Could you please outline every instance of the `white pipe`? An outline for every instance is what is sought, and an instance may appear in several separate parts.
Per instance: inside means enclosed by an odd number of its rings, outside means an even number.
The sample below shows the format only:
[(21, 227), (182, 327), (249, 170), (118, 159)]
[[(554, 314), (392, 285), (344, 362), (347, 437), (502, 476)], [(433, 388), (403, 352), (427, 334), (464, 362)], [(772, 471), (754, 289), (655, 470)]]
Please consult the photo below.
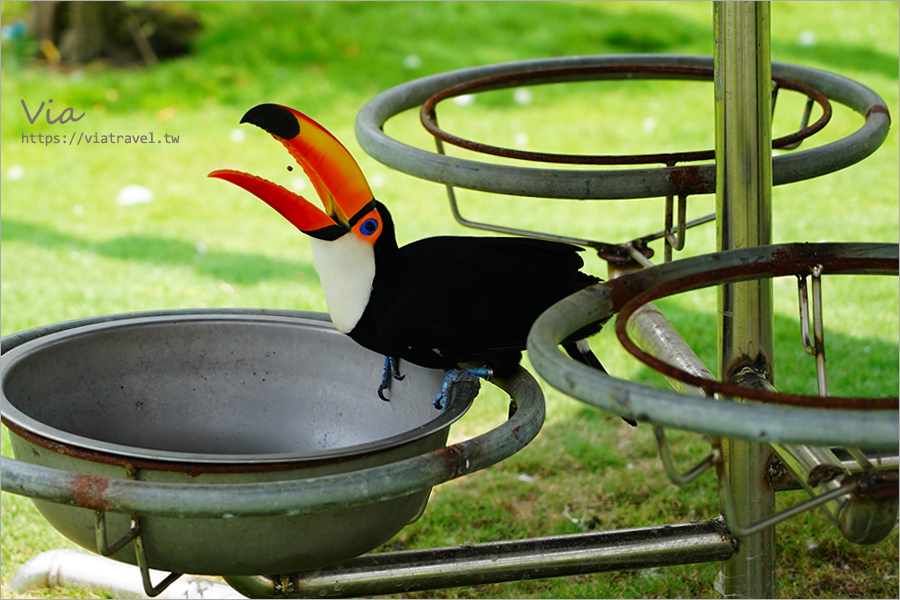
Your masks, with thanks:
[[(102, 557), (73, 550), (59, 549), (44, 552), (31, 559), (21, 566), (10, 581), (9, 588), (17, 593), (31, 589), (70, 586), (88, 586), (102, 589), (113, 597), (150, 598), (144, 592), (140, 568)], [(193, 598), (229, 599), (241, 599), (246, 598), (227, 585), (199, 577), (183, 576), (174, 582), (155, 598), (162, 599)], [(155, 583), (167, 576), (166, 572), (150, 569), (150, 580)]]

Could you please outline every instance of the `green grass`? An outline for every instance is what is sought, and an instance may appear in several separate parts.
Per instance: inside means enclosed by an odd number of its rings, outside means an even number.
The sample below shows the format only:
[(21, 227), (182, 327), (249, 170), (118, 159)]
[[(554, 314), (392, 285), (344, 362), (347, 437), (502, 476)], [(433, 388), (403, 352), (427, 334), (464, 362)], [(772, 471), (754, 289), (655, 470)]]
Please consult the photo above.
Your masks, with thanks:
[[(0, 148), (2, 155), (2, 289), (0, 325), (3, 335), (68, 319), (129, 311), (187, 307), (261, 307), (325, 310), (306, 239), (254, 198), (205, 175), (215, 168), (237, 168), (290, 184), (284, 149), (255, 128), (237, 126), (242, 113), (259, 102), (282, 102), (309, 113), (337, 135), (358, 159), (381, 200), (392, 207), (401, 243), (432, 235), (470, 233), (451, 220), (442, 188), (388, 169), (362, 153), (353, 135), (353, 120), (361, 105), (378, 92), (413, 78), (474, 65), (561, 55), (645, 52), (711, 54), (711, 3), (447, 3), (185, 3), (206, 25), (192, 56), (159, 64), (155, 69), (109, 69), (101, 65), (54, 70), (32, 62), (6, 41), (3, 46)], [(538, 439), (516, 456), (495, 467), (436, 488), (426, 514), (383, 548), (420, 548), (700, 520), (718, 514), (714, 475), (677, 489), (664, 476), (649, 427), (634, 428), (546, 387), (548, 418)], [(617, 153), (704, 149), (714, 145), (712, 92), (709, 84), (673, 82), (599, 82), (533, 87), (529, 105), (516, 104), (511, 90), (480, 95), (473, 105), (441, 104), (441, 124), (454, 133), (490, 143), (550, 151)], [(863, 83), (882, 95), (896, 120), (898, 113), (898, 3), (773, 3), (772, 59), (833, 71)], [(774, 189), (774, 241), (898, 241), (898, 137), (895, 126), (881, 149), (862, 163), (825, 177)], [(898, 388), (898, 291), (896, 278), (825, 278), (829, 383), (833, 394), (895, 396)], [(848, 544), (820, 512), (811, 512), (778, 526), (778, 585), (782, 597), (897, 597), (897, 529), (883, 543), (865, 547)], [(659, 229), (663, 225), (662, 200), (587, 203), (508, 198), (460, 190), (463, 210), (469, 217), (618, 243)], [(705, 564), (437, 591), (449, 597), (714, 597), (719, 564)], [(72, 546), (39, 517), (28, 498), (2, 494), (2, 595), (11, 576), (24, 561), (46, 549)], [(776, 381), (780, 389), (814, 394), (814, 366), (799, 346), (795, 285), (787, 279), (775, 282)], [(706, 363), (715, 370), (715, 291), (707, 290), (669, 298), (658, 304)], [(63, 134), (178, 134), (179, 144), (46, 146), (23, 143), (22, 133)], [(661, 386), (661, 378), (628, 357), (608, 330), (594, 340), (595, 349), (615, 376)], [(476, 406), (453, 430), (455, 440), (475, 435), (503, 419), (505, 399), (488, 386)], [(32, 108), (51, 97), (55, 115), (69, 105), (85, 119), (64, 125), (29, 124), (19, 100)], [(433, 145), (410, 111), (387, 123), (390, 135), (427, 149)], [(818, 145), (844, 137), (862, 124), (860, 117), (837, 105), (832, 125), (808, 144)], [(678, 463), (688, 466), (705, 454), (709, 443), (693, 434), (672, 432)], [(795, 129), (803, 103), (789, 94), (780, 97), (775, 119), (776, 136)], [(685, 256), (715, 251), (715, 227), (690, 231)], [(134, 183), (153, 190), (153, 202), (125, 207), (115, 202), (119, 190)], [(691, 197), (689, 218), (713, 211), (712, 196)], [(25, 597), (98, 597), (85, 590), (58, 589)], [(23, 13), (23, 3), (2, 3), (4, 25)], [(586, 255), (589, 270), (605, 276), (605, 264)], [(803, 494), (779, 494), (779, 507), (796, 503)], [(247, 135), (242, 143), (231, 140), (236, 128)], [(5, 428), (2, 454), (11, 455)]]

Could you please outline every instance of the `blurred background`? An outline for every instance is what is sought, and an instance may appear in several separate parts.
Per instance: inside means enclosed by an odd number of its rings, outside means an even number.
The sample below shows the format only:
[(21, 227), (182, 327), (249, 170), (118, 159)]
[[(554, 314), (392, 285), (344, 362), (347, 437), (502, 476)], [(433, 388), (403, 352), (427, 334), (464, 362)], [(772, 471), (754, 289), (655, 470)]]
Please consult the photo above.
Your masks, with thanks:
[[(108, 2), (2, 2), (0, 140), (2, 194), (0, 330), (5, 334), (79, 317), (164, 308), (252, 307), (326, 310), (305, 238), (253, 196), (205, 175), (216, 168), (235, 168), (270, 178), (314, 199), (314, 192), (283, 148), (258, 128), (238, 124), (245, 111), (261, 102), (277, 102), (304, 111), (333, 132), (355, 155), (379, 199), (392, 208), (400, 243), (441, 234), (473, 234), (452, 221), (443, 187), (393, 171), (368, 157), (355, 141), (353, 122), (361, 106), (376, 94), (404, 82), (448, 70), (508, 61), (583, 54), (656, 53), (712, 55), (713, 46), (711, 2)], [(488, 471), (438, 487), (423, 519), (388, 543), (384, 549), (418, 548), (709, 519), (718, 512), (713, 474), (676, 490), (662, 472), (650, 429), (634, 428), (544, 387), (548, 398), (548, 420), (536, 441), (517, 456)], [(441, 126), (455, 134), (492, 144), (530, 150), (592, 154), (619, 154), (711, 149), (715, 145), (712, 85), (703, 82), (633, 81), (532, 86), (464, 97), (441, 105)], [(882, 95), (895, 119), (898, 111), (898, 2), (773, 2), (771, 13), (772, 60), (827, 70), (860, 82)], [(880, 150), (854, 167), (818, 179), (778, 187), (773, 191), (774, 241), (898, 241), (898, 138), (895, 126)], [(825, 278), (825, 301), (830, 391), (835, 394), (869, 396), (897, 395), (899, 289), (895, 278)], [(872, 548), (849, 545), (821, 514), (812, 511), (779, 526), (779, 594), (786, 597), (897, 597), (897, 536)], [(557, 202), (458, 191), (469, 218), (619, 243), (659, 230), (664, 222), (662, 199), (608, 202)], [(447, 597), (714, 597), (718, 565), (699, 565), (450, 590)], [(2, 584), (24, 561), (46, 548), (72, 547), (35, 512), (28, 499), (2, 494)], [(775, 321), (777, 384), (786, 391), (815, 394), (815, 366), (800, 347), (794, 283), (777, 280)], [(658, 305), (715, 372), (715, 290), (669, 298)], [(629, 358), (606, 330), (592, 344), (614, 376), (664, 386), (661, 378)], [(456, 437), (473, 436), (505, 418), (504, 398), (487, 390), (475, 409), (453, 430)], [(418, 148), (434, 147), (413, 110), (387, 122), (387, 133)], [(832, 123), (803, 149), (839, 139), (861, 127), (862, 117), (837, 104)], [(805, 101), (795, 94), (781, 94), (774, 119), (775, 137), (796, 131)], [(687, 248), (675, 258), (715, 251), (715, 225), (689, 231)], [(676, 458), (688, 465), (709, 448), (700, 436), (676, 433)], [(714, 211), (714, 197), (696, 195), (689, 200), (688, 219)], [(89, 590), (55, 590), (51, 597), (99, 597)], [(605, 263), (585, 252), (589, 270), (605, 278)], [(780, 494), (779, 505), (795, 504), (802, 494)], [(154, 143), (128, 143), (125, 136), (151, 136)]]

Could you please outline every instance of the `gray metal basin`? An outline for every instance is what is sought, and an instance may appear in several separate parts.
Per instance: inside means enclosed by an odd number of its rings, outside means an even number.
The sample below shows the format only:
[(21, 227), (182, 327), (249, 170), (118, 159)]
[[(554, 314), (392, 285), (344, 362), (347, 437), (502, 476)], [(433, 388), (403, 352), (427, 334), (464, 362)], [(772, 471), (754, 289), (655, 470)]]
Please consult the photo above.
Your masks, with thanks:
[[(46, 333), (37, 330), (2, 356), (2, 412), (17, 460), (87, 475), (157, 482), (204, 484), (275, 482), (351, 472), (400, 460), (440, 448), (446, 443), (450, 425), (470, 407), (472, 396), (457, 395), (443, 414), (431, 406), (445, 373), (401, 363), (406, 378), (393, 384), (390, 403), (376, 396), (384, 358), (359, 347), (316, 313), (276, 314), (178, 311), (87, 320), (59, 326)], [(144, 548), (151, 568), (190, 573), (249, 575), (309, 570), (362, 554), (390, 538), (423, 511), (431, 488), (393, 499), (308, 514), (231, 518), (223, 514), (206, 518), (140, 517)], [(95, 510), (35, 499), (36, 507), (61, 534), (95, 552)], [(128, 529), (129, 515), (108, 513), (106, 519), (110, 544)], [(134, 551), (130, 543), (112, 558), (135, 564)], [(92, 494), (87, 476), (85, 496)]]

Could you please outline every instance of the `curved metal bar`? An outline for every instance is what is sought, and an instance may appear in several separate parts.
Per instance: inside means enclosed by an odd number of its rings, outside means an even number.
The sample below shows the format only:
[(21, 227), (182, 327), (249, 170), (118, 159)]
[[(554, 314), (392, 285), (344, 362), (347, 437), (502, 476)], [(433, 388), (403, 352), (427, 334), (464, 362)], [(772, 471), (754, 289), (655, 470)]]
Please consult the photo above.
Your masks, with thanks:
[[(482, 191), (531, 197), (593, 199), (622, 199), (660, 197), (683, 194), (710, 193), (715, 190), (715, 164), (619, 170), (572, 170), (524, 167), (492, 164), (441, 155), (410, 146), (388, 137), (382, 129), (388, 119), (406, 110), (419, 106), (440, 90), (475, 79), (523, 70), (632, 64), (712, 67), (712, 57), (649, 54), (566, 57), (506, 63), (459, 70), (414, 80), (382, 92), (364, 105), (357, 116), (355, 127), (358, 140), (363, 149), (377, 160), (404, 173), (427, 180)], [(772, 74), (813, 88), (864, 116), (866, 124), (845, 139), (811, 149), (773, 158), (773, 181), (776, 185), (803, 180), (839, 170), (860, 161), (875, 151), (885, 139), (889, 130), (890, 116), (884, 101), (873, 91), (849, 79), (819, 70), (780, 63), (772, 63)]]
[(59, 503), (118, 513), (180, 517), (237, 517), (305, 514), (360, 505), (403, 496), (490, 466), (516, 453), (535, 437), (543, 423), (544, 403), (539, 386), (528, 372), (521, 368), (508, 380), (497, 380), (497, 384), (513, 397), (519, 409), (510, 419), (493, 430), (463, 442), (404, 460), (354, 472), (307, 479), (246, 484), (183, 484), (134, 481), (80, 474), (30, 464), (7, 458), (2, 461), (2, 489), (8, 492)]
[[(365, 504), (407, 495), (490, 466), (518, 452), (536, 436), (542, 426), (545, 412), (542, 392), (534, 378), (521, 367), (511, 378), (494, 380), (499, 387), (510, 394), (518, 409), (510, 419), (493, 430), (460, 443), (396, 462), (353, 472), (298, 480), (241, 484), (199, 484), (161, 483), (110, 478), (70, 472), (31, 464), (5, 457), (2, 462), (2, 490), (39, 499), (102, 511), (144, 516), (203, 517), (237, 517), (305, 514)], [(68, 324), (60, 323), (40, 329), (40, 334), (32, 330), (3, 338), (3, 350), (7, 351), (33, 337), (65, 329)], [(242, 309), (209, 309), (209, 314), (278, 314), (284, 316), (304, 316), (325, 320), (327, 315), (294, 311), (262, 311)], [(134, 316), (198, 313), (195, 309), (104, 316), (95, 318), (99, 322)], [(472, 381), (464, 381), (459, 386), (475, 386)]]
[[(606, 66), (524, 70), (473, 80), (444, 89), (427, 99), (420, 110), (420, 119), (425, 129), (435, 138), (465, 149), (492, 155), (531, 161), (566, 164), (620, 165), (661, 163), (671, 166), (677, 163), (715, 159), (715, 150), (639, 155), (580, 155), (525, 151), (500, 147), (473, 141), (451, 134), (441, 129), (436, 122), (436, 106), (443, 100), (465, 94), (524, 85), (543, 84), (565, 81), (581, 81), (601, 79), (642, 79), (655, 76), (660, 79), (680, 79), (713, 80), (714, 70), (710, 67), (650, 66), (638, 64), (625, 64)], [(811, 88), (779, 77), (772, 77), (776, 89), (788, 89), (805, 94), (811, 103), (818, 103), (823, 113), (815, 123), (808, 125), (809, 107), (800, 130), (772, 141), (772, 148), (796, 147), (804, 139), (820, 131), (828, 122), (833, 114), (826, 96)]]
[(330, 322), (329, 313), (277, 309), (227, 308), (189, 308), (131, 312), (83, 318), (40, 326), (5, 336), (0, 339), (0, 352), (5, 353), (26, 342), (54, 333), (67, 330), (77, 326), (85, 326), (142, 317), (167, 317), (171, 316), (210, 315), (266, 316), (300, 318), (326, 322)]
[[(784, 245), (767, 257), (758, 253), (752, 270), (728, 253), (711, 270), (703, 272), (703, 282), (699, 283), (699, 273), (689, 268), (694, 264), (702, 264), (696, 259), (684, 266), (676, 277), (667, 276), (672, 270), (655, 271), (653, 281), (619, 308), (616, 324), (617, 337), (626, 350), (642, 362), (667, 376), (701, 388), (708, 394), (716, 393), (735, 398), (743, 398), (765, 402), (839, 409), (894, 410), (898, 409), (898, 398), (853, 398), (833, 396), (811, 396), (776, 392), (751, 386), (743, 386), (730, 382), (712, 380), (663, 361), (640, 348), (628, 335), (627, 324), (634, 313), (648, 302), (683, 291), (716, 284), (795, 274), (807, 268), (810, 253), (815, 255), (818, 262), (834, 266), (831, 273), (878, 273), (879, 265), (883, 269), (880, 274), (897, 274), (897, 246), (888, 244), (880, 245), (872, 244), (870, 256), (850, 259), (836, 247), (847, 245), (820, 244), (811, 253), (799, 252), (797, 245)], [(821, 340), (821, 314), (816, 335)], [(810, 245), (800, 245), (805, 251)], [(886, 258), (891, 262), (884, 264)]]
[(532, 327), (528, 342), (529, 357), (537, 372), (552, 385), (567, 394), (587, 403), (622, 416), (663, 426), (710, 435), (756, 441), (794, 443), (824, 446), (832, 444), (876, 449), (895, 446), (900, 432), (897, 410), (870, 411), (864, 410), (836, 410), (751, 403), (738, 403), (694, 397), (617, 379), (571, 360), (560, 350), (559, 345), (567, 336), (587, 325), (610, 317), (633, 296), (650, 285), (656, 277), (693, 274), (735, 261), (746, 264), (749, 274), (757, 264), (782, 253), (823, 246), (857, 256), (875, 252), (881, 254), (885, 264), (896, 266), (897, 246), (889, 244), (787, 244), (736, 250), (681, 260), (585, 289), (561, 301), (543, 313)]

